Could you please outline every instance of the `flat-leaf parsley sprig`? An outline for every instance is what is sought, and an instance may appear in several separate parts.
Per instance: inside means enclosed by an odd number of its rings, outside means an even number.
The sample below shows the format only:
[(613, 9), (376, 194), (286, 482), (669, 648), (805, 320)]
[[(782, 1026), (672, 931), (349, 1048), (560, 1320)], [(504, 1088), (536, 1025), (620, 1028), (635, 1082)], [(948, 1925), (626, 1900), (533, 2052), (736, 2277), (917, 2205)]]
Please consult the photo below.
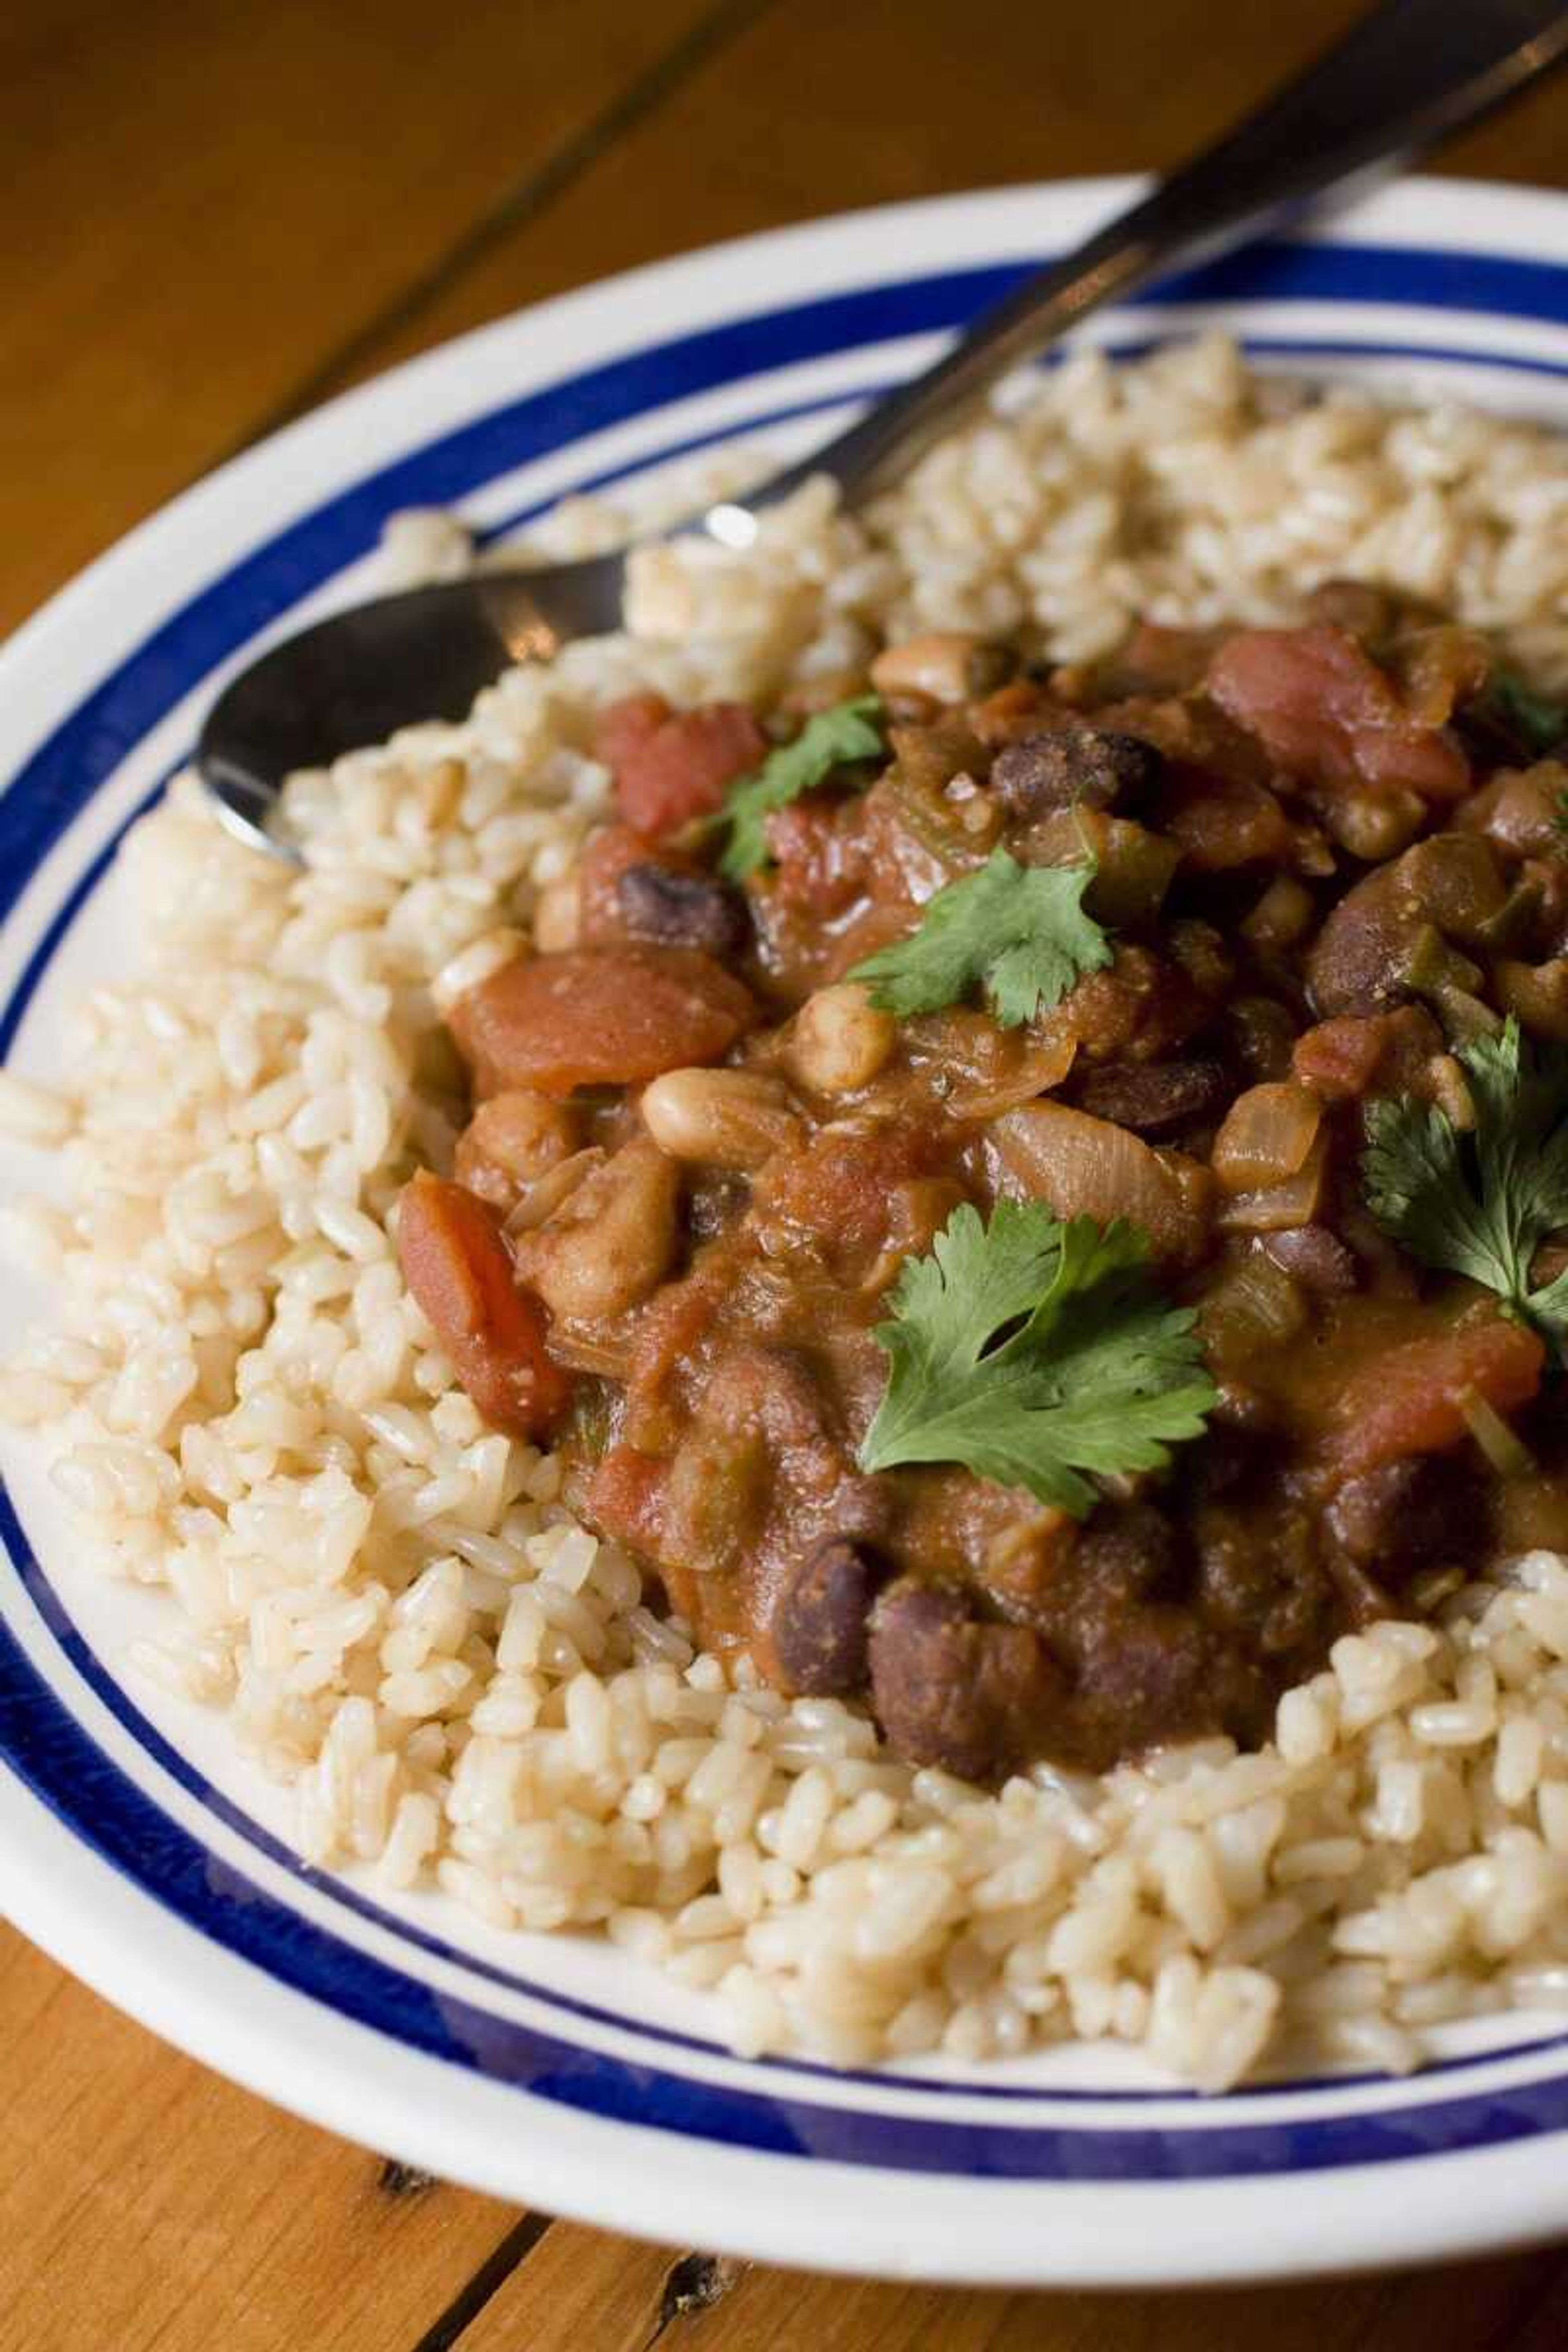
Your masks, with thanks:
[(926, 904), (917, 930), (857, 965), (848, 976), (869, 985), (873, 1004), (901, 1018), (946, 1008), (984, 991), (995, 1019), (1004, 1027), (1019, 1025), (1057, 1004), (1080, 978), (1112, 962), (1112, 950), (1106, 931), (1082, 907), (1083, 895), (1098, 868), (1092, 856), (1063, 866), (1026, 866), (998, 845), (983, 868), (939, 889)]
[(1369, 1103), (1363, 1176), (1368, 1203), (1379, 1224), (1413, 1256), (1429, 1266), (1463, 1275), (1497, 1293), (1509, 1314), (1536, 1325), (1563, 1356), (1568, 1342), (1568, 1273), (1541, 1289), (1531, 1286), (1531, 1265), (1542, 1241), (1568, 1224), (1568, 1053), (1531, 1045), (1511, 1015), (1500, 1034), (1479, 1037), (1458, 1048), (1475, 1112), (1474, 1132), (1462, 1133), (1443, 1111), (1409, 1098)]
[(1536, 692), (1514, 673), (1500, 669), (1494, 674), (1480, 699), (1480, 711), (1528, 752), (1540, 759), (1568, 744), (1568, 708), (1557, 698)]
[(1001, 1202), (985, 1223), (972, 1205), (957, 1208), (929, 1255), (907, 1262), (892, 1295), (892, 1318), (873, 1335), (890, 1359), (889, 1380), (858, 1456), (868, 1473), (915, 1463), (953, 1463), (1081, 1517), (1100, 1498), (1087, 1474), (1119, 1474), (1163, 1465), (1171, 1444), (1200, 1435), (1217, 1394), (1204, 1368), (1191, 1310), (1174, 1307), (1151, 1277), (1149, 1236), (1122, 1220), (1103, 1228), (1087, 1216), (1063, 1223), (1044, 1204)]
[(729, 839), (720, 861), (721, 871), (731, 880), (742, 880), (767, 864), (766, 816), (823, 783), (837, 767), (880, 756), (884, 748), (879, 723), (883, 708), (879, 697), (869, 695), (852, 698), (812, 716), (795, 740), (775, 749), (756, 771), (739, 780), (731, 788), (714, 824), (729, 828)]

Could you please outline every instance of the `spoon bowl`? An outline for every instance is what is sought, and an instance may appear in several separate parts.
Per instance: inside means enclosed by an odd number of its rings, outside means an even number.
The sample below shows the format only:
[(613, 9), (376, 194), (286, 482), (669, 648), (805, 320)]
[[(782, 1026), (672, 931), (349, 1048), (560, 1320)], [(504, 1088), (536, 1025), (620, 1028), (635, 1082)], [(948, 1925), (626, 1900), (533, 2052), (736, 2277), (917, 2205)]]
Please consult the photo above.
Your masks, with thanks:
[(615, 628), (621, 615), (626, 557), (617, 551), (572, 563), (486, 572), (384, 595), (328, 616), (274, 645), (226, 688), (206, 717), (198, 743), (197, 765), (226, 826), (247, 843), (291, 860), (296, 853), (274, 822), (282, 780), (296, 770), (326, 763), (344, 751), (379, 742), (415, 719), (459, 720), (480, 691), (509, 667), (528, 659), (549, 659), (567, 639)]

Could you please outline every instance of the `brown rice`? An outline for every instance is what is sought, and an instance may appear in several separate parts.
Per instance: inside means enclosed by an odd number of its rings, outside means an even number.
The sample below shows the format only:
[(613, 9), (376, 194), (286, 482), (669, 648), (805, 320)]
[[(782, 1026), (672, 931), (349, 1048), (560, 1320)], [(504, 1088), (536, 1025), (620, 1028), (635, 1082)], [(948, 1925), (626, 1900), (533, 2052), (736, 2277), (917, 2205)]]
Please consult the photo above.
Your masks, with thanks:
[[(1139, 611), (1170, 622), (1289, 617), (1315, 579), (1348, 572), (1428, 597), (1500, 634), (1540, 678), (1568, 680), (1568, 450), (1546, 433), (1458, 410), (1392, 411), (1347, 388), (1320, 397), (1251, 377), (1229, 345), (1209, 341), (1119, 372), (1090, 356), (931, 457), (906, 488), (856, 523), (816, 487), (771, 517), (749, 554), (672, 546), (637, 560), (627, 635), (571, 646), (552, 668), (511, 672), (461, 726), (429, 725), (292, 783), (287, 805), (308, 861), (294, 877), (230, 843), (188, 779), (135, 832), (120, 864), (145, 939), (144, 969), (79, 1004), (63, 1086), (0, 1073), (0, 1127), (60, 1160), (80, 1209), (22, 1201), (6, 1212), (12, 1240), (58, 1272), (60, 1311), (0, 1379), (0, 1409), (37, 1432), (94, 1559), (109, 1573), (168, 1590), (168, 1627), (137, 1668), (225, 1712), (245, 1750), (293, 1790), (300, 1850), (318, 1863), (368, 1865), (394, 1888), (434, 1882), (495, 1927), (591, 1927), (721, 2001), (722, 2030), (744, 2052), (797, 2048), (846, 2063), (941, 2050), (967, 2063), (1070, 2035), (1137, 2043), (1158, 2067), (1217, 2090), (1266, 2063), (1324, 2056), (1397, 2070), (1417, 2064), (1434, 2025), (1507, 2007), (1568, 2008), (1568, 1561), (1532, 1554), (1505, 1585), (1458, 1595), (1440, 1626), (1390, 1623), (1338, 1643), (1327, 1669), (1280, 1703), (1275, 1743), (1253, 1756), (1217, 1740), (1091, 1781), (1042, 1769), (989, 1795), (889, 1759), (864, 1713), (731, 1678), (643, 1603), (632, 1563), (570, 1520), (552, 1459), (484, 1428), (402, 1286), (391, 1231), (398, 1189), (416, 1161), (447, 1162), (455, 1135), (437, 1006), (529, 922), (604, 809), (608, 778), (584, 750), (595, 707), (634, 685), (683, 698), (765, 692), (794, 672), (840, 667), (910, 625), (1037, 629), (1064, 658), (1102, 650)], [(466, 562), (463, 535), (446, 518), (409, 517), (392, 534), (404, 576)], [(578, 502), (542, 535), (553, 550), (605, 544), (624, 520)]]

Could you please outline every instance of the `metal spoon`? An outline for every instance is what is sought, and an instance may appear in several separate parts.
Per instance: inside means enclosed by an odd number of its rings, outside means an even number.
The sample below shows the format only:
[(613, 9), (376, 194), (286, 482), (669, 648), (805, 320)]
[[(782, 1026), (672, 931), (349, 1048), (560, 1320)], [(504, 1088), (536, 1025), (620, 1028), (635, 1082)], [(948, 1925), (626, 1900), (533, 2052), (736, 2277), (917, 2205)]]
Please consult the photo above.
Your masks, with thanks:
[[(712, 507), (685, 526), (737, 547), (755, 534), (757, 511), (820, 473), (832, 478), (847, 502), (859, 502), (896, 479), (1005, 373), (1104, 303), (1165, 271), (1225, 247), (1378, 162), (1400, 160), (1515, 93), (1568, 50), (1568, 0), (1384, 0), (1335, 47), (1236, 128), (1065, 257), (1036, 273), (966, 331), (933, 366), (870, 409), (839, 436), (737, 501)], [(266, 829), (284, 777), (426, 718), (461, 719), (483, 687), (521, 658), (546, 657), (569, 637), (616, 628), (622, 616), (626, 557), (619, 552), (549, 568), (491, 572), (380, 598), (333, 615), (273, 646), (222, 691), (201, 730), (196, 763), (228, 826), (248, 842), (288, 858), (297, 854)]]

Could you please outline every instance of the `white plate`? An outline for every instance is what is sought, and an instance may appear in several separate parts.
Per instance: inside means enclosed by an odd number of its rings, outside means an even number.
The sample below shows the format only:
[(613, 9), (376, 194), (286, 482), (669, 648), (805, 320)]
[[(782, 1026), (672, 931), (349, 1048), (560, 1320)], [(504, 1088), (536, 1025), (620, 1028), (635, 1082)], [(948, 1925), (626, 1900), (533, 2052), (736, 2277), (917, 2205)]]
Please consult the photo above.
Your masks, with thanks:
[[(166, 1603), (85, 1578), (26, 1450), (10, 1448), (0, 1523), (0, 1905), (18, 1926), (106, 1996), (219, 2070), (326, 2126), (449, 2178), (619, 2229), (805, 2264), (958, 2281), (1138, 2284), (1339, 2270), (1495, 2247), (1568, 2228), (1568, 2037), (1517, 2018), (1411, 2082), (1340, 2078), (1197, 2100), (1099, 2053), (1052, 2053), (1006, 2069), (843, 2077), (800, 2063), (738, 2063), (715, 2045), (705, 2009), (593, 1942), (484, 1937), (437, 1897), (400, 1904), (296, 1863), (279, 1840), (277, 1800), (235, 1761), (220, 1725), (121, 1678), (125, 1643)], [(643, 474), (667, 457), (760, 427), (781, 453), (805, 446), (853, 399), (922, 364), (947, 331), (1126, 197), (1124, 184), (1024, 189), (874, 212), (741, 243), (621, 278), (485, 330), (342, 399), (226, 468), (134, 533), (20, 633), (0, 662), (0, 1056), (47, 1071), (62, 1002), (119, 954), (112, 895), (100, 888), (112, 840), (182, 758), (216, 681), (308, 606), (353, 599), (384, 518), (408, 504), (450, 504), (491, 533), (573, 488)], [(1123, 349), (1215, 323), (1237, 332), (1265, 364), (1302, 365), (1568, 422), (1568, 201), (1462, 184), (1411, 181), (1307, 239), (1261, 247), (1094, 323), (1093, 338)], [(14, 1279), (7, 1327), (37, 1302)]]

